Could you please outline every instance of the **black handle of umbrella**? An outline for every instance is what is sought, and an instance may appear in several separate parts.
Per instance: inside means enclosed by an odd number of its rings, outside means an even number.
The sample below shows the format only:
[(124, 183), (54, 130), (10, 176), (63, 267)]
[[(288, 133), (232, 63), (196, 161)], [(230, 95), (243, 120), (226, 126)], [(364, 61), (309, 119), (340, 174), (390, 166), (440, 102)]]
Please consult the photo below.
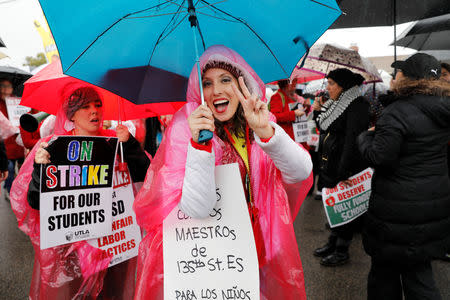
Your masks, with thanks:
[(198, 142), (201, 143), (206, 142), (212, 139), (213, 137), (213, 132), (212, 132), (208, 130), (201, 130), (199, 134)]

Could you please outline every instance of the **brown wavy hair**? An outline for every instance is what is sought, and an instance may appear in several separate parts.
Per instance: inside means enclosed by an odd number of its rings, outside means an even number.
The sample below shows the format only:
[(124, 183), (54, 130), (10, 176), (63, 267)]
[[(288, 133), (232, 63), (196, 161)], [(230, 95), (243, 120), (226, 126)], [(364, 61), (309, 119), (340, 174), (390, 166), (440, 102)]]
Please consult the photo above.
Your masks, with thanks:
[[(235, 113), (231, 119), (225, 122), (218, 121), (215, 117), (215, 123), (216, 133), (218, 137), (224, 141), (233, 142), (229, 140), (228, 136), (225, 131), (225, 126), (234, 135), (241, 138), (245, 138), (246, 128), (247, 123), (245, 118), (243, 109), (241, 104), (239, 102), (237, 109)], [(249, 128), (249, 137), (250, 141), (253, 141), (253, 131)]]

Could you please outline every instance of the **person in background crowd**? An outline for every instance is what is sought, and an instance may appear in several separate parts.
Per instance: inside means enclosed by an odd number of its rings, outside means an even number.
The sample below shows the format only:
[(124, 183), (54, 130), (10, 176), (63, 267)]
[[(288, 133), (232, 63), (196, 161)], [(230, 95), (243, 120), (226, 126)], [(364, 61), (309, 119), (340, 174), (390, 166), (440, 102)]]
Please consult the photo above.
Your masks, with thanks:
[(289, 80), (285, 79), (286, 80), (279, 80), (278, 82), (279, 90), (271, 97), (270, 104), (269, 108), (271, 113), (275, 115), (277, 122), (294, 141), (294, 134), (292, 124), (296, 119), (297, 115), (299, 117), (305, 114), (304, 109), (297, 108), (291, 109), (293, 104), (298, 102), (289, 96), (292, 90), (289, 83)]
[[(450, 64), (445, 63), (441, 63), (441, 80), (442, 80), (450, 84)], [(447, 147), (448, 151), (448, 158), (449, 176), (450, 174), (450, 140), (449, 143)], [(450, 262), (450, 255), (447, 254), (447, 257)]]
[(440, 79), (445, 81), (449, 83), (450, 83), (450, 64), (446, 63), (441, 63), (441, 75)]
[(4, 181), (7, 178), (8, 174), (8, 162), (6, 154), (6, 150), (3, 141), (0, 141), (0, 183)]
[[(315, 148), (316, 151), (314, 155), (312, 155), (313, 165), (313, 172), (315, 177), (317, 177), (317, 183), (314, 177), (315, 183), (317, 186), (316, 194), (314, 197), (315, 200), (322, 201), (322, 195), (321, 188), (323, 188), (319, 185), (320, 179), (320, 163), (321, 159), (320, 152), (321, 151), (320, 147), (320, 137), (319, 142)], [(309, 98), (313, 100), (311, 108), (313, 115), (313, 119), (315, 120), (317, 116), (318, 112), (323, 105), (329, 98), (328, 92), (321, 90), (323, 91), (316, 91), (315, 95), (311, 94), (307, 94)], [(320, 128), (316, 121), (316, 132), (319, 134), (319, 138), (321, 133)], [(327, 229), (329, 229), (329, 225), (327, 222), (326, 225)]]
[[(342, 68), (331, 71), (327, 76), (328, 82), (327, 89), (330, 99), (320, 105), (321, 98), (317, 97), (313, 105), (315, 118), (321, 133), (320, 146), (320, 173), (318, 185), (319, 189), (326, 188), (332, 188), (342, 181), (350, 185), (348, 178), (367, 168), (367, 164), (362, 158), (358, 151), (356, 140), (359, 134), (369, 128), (369, 103), (361, 94), (360, 86), (364, 80), (362, 76), (354, 73), (347, 69)], [(349, 259), (348, 251), (354, 232), (359, 229), (361, 222), (361, 217), (346, 224), (331, 229), (331, 233), (326, 244), (314, 251), (314, 255), (322, 258), (320, 263), (325, 266), (335, 266), (347, 263)]]
[[(12, 183), (14, 179), (15, 175), (16, 163), (19, 169), (22, 163), (24, 158), (25, 150), (23, 147), (18, 145), (16, 141), (17, 135), (18, 134), (14, 134), (3, 141), (5, 145), (8, 161), (8, 176), (4, 183), (4, 187), (7, 193), (5, 195), (7, 200), (9, 199), (9, 195), (11, 188)], [(8, 119), (8, 114), (5, 99), (13, 95), (13, 85), (11, 81), (7, 79), (0, 79), (0, 112)]]
[[(313, 165), (313, 184), (308, 194), (312, 194), (314, 191), (316, 182), (316, 178), (320, 172), (319, 164), (318, 145), (313, 145), (306, 143), (307, 144), (305, 148), (309, 151)], [(305, 112), (308, 116), (308, 120), (311, 118), (312, 108), (311, 104), (314, 102), (315, 96), (312, 94), (307, 93), (301, 95), (304, 100), (303, 106), (305, 107)], [(321, 195), (318, 195), (320, 191), (316, 191), (318, 192), (314, 198), (318, 200), (322, 200)], [(311, 129), (314, 133), (319, 134), (317, 127)]]
[(303, 90), (301, 89), (297, 89), (297, 85), (298, 79), (294, 78), (291, 83), (289, 89), (289, 96), (295, 101), (301, 104), (302, 104), (304, 110), (306, 115), (308, 115), (311, 111), (311, 102), (303, 97)]
[(144, 150), (148, 152), (152, 157), (154, 157), (161, 141), (162, 137), (161, 129), (161, 125), (158, 119), (158, 117), (151, 117), (146, 119), (145, 123), (146, 127), (146, 133), (144, 145)]
[(173, 115), (160, 115), (162, 116), (148, 118), (145, 120), (146, 132), (144, 145), (144, 149), (153, 157), (154, 157), (156, 153), (158, 148), (161, 143), (165, 130), (172, 119)]
[[(441, 63), (441, 75), (440, 79), (445, 82), (449, 84), (450, 84), (450, 64), (445, 63)], [(448, 160), (448, 164), (449, 174), (450, 176), (450, 140), (447, 146), (447, 150), (448, 156), (447, 154)], [(450, 260), (450, 255), (448, 254), (447, 253), (446, 258), (449, 262)]]
[(146, 131), (145, 124), (145, 119), (133, 119), (135, 120), (130, 120), (133, 124), (135, 127), (135, 133), (134, 137), (137, 139), (143, 149), (145, 142)]
[(413, 55), (404, 61), (396, 61), (391, 66), (398, 69), (393, 86), (394, 98), (385, 109), (375, 128), (361, 134), (358, 139), (359, 148), (363, 156), (375, 170), (372, 182), (372, 192), (363, 233), (364, 250), (371, 256), (372, 262), (368, 278), (368, 299), (401, 300), (403, 291), (406, 300), (415, 299), (437, 300), (442, 299), (433, 279), (431, 261), (434, 257), (442, 257), (450, 247), (450, 182), (447, 165), (447, 144), (450, 139), (450, 86), (439, 80), (441, 69), (439, 62), (430, 55), (419, 53)]
[[(134, 208), (138, 222), (148, 233), (142, 241), (139, 250), (139, 263), (135, 299), (163, 299), (162, 224), (168, 213), (177, 206), (187, 215), (196, 218), (205, 218), (210, 214), (216, 203), (215, 165), (238, 163), (240, 181), (243, 186), (248, 206), (245, 210), (250, 216), (259, 262), (261, 299), (306, 299), (303, 275), (292, 223), (312, 182), (311, 173), (312, 166), (308, 153), (288, 136), (281, 127), (269, 120), (275, 120), (268, 110), (265, 97), (265, 84), (239, 54), (224, 46), (216, 45), (208, 48), (200, 58), (205, 105), (201, 105), (197, 67), (193, 68), (189, 80), (186, 105), (175, 114), (148, 172), (144, 185), (136, 198)], [(199, 143), (199, 131), (204, 129), (214, 131), (214, 138), (206, 143)], [(287, 194), (288, 186), (291, 193)]]
[[(50, 299), (66, 300), (79, 299), (132, 299), (134, 291), (136, 263), (137, 259), (132, 259), (109, 268), (108, 265), (112, 258), (103, 250), (93, 247), (85, 241), (77, 242), (45, 249), (40, 249), (40, 236), (39, 229), (40, 190), (39, 186), (40, 178), (40, 166), (51, 162), (50, 154), (45, 150), (47, 143), (54, 134), (39, 141), (28, 156), (16, 179), (13, 184), (11, 192), (11, 205), (19, 223), (19, 228), (31, 238), (35, 253), (35, 261), (29, 297), (31, 300)], [(102, 100), (95, 89), (81, 84), (65, 92), (67, 96), (58, 112), (54, 131), (55, 135), (94, 136), (117, 136), (119, 141), (123, 143), (124, 158), (128, 165), (133, 182), (143, 181), (150, 162), (137, 141), (124, 125), (118, 125), (115, 131), (103, 129), (103, 105)], [(95, 268), (95, 273), (89, 271)]]
[[(450, 64), (446, 63), (441, 63), (441, 75), (440, 79), (450, 84)], [(449, 177), (450, 175), (450, 140), (447, 145), (447, 158), (449, 173)], [(450, 252), (447, 252), (444, 257), (440, 258), (446, 261), (450, 262)]]
[(383, 106), (379, 98), (388, 93), (388, 87), (384, 83), (380, 82), (375, 82), (377, 83), (364, 84), (362, 88), (362, 95), (368, 100), (370, 107), (369, 111), (370, 121), (370, 126), (374, 126), (381, 114), (383, 109)]

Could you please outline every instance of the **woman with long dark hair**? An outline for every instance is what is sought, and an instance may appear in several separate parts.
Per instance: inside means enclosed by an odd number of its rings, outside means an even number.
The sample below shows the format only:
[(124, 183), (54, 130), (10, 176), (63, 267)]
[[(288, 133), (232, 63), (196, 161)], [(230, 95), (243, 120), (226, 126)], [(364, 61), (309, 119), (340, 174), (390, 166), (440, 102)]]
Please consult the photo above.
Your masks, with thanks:
[[(265, 85), (239, 54), (224, 46), (212, 46), (199, 58), (206, 105), (201, 105), (198, 74), (195, 66), (190, 76), (187, 94), (187, 104), (175, 114), (149, 170), (144, 185), (135, 202), (134, 206), (139, 224), (145, 228), (148, 233), (141, 243), (140, 249), (136, 293), (136, 299), (162, 299), (163, 292), (162, 243), (161, 224), (170, 211), (177, 206), (186, 214), (194, 218), (204, 218), (210, 214), (216, 203), (216, 191), (214, 171), (216, 165), (237, 163), (240, 171), (240, 178), (244, 188), (255, 240), (259, 262), (261, 299), (306, 299), (302, 269), (293, 227), (293, 221), (312, 182), (311, 172), (312, 166), (308, 152), (294, 142), (274, 120), (267, 108), (265, 96)], [(200, 129), (214, 131), (214, 138), (205, 144), (198, 141)]]

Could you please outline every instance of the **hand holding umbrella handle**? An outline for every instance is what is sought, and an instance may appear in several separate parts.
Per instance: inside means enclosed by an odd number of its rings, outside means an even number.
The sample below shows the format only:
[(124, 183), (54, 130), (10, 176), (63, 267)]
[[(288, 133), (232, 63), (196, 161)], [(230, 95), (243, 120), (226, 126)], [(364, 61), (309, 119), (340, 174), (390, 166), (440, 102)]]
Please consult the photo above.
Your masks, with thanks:
[[(120, 172), (126, 172), (127, 170), (127, 164), (125, 161), (123, 150), (123, 142), (129, 141), (128, 140), (130, 135), (127, 127), (122, 124), (120, 118), (120, 113), (119, 116), (119, 123), (116, 128), (116, 134), (119, 140), (120, 160), (118, 166)], [(120, 101), (119, 103), (119, 112), (120, 110)]]
[(213, 132), (205, 129), (200, 131), (198, 141), (200, 143), (207, 142), (213, 138)]
[(126, 172), (128, 168), (127, 165), (128, 164), (124, 161), (123, 148), (123, 143), (121, 142), (119, 142), (120, 152), (120, 161), (118, 167), (120, 172)]

